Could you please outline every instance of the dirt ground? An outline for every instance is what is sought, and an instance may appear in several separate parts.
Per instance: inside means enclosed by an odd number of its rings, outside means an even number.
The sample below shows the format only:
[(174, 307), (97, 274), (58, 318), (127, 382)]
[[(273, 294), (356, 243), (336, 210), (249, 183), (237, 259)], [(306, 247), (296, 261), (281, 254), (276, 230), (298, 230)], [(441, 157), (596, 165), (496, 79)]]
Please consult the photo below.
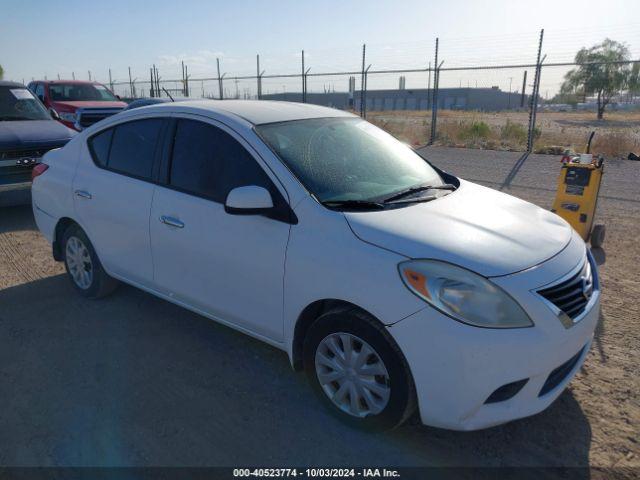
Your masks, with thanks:
[[(534, 151), (545, 151), (552, 147), (568, 148), (578, 152), (584, 151), (590, 131), (596, 131), (591, 152), (601, 153), (609, 157), (626, 158), (629, 152), (640, 154), (640, 111), (630, 112), (622, 112), (616, 111), (606, 112), (604, 120), (598, 121), (594, 112), (555, 112), (539, 111), (537, 115), (536, 127), (538, 135), (534, 143)], [(437, 145), (509, 151), (524, 151), (526, 143), (526, 131), (528, 124), (528, 112), (486, 112), (439, 110), (437, 122)], [(392, 111), (390, 112), (367, 112), (367, 119), (389, 131), (397, 137), (411, 144), (424, 145), (428, 142), (431, 123), (431, 111)], [(484, 122), (489, 128), (479, 136), (477, 131), (469, 130), (469, 125)], [(509, 122), (512, 128), (504, 130)]]
[[(301, 465), (326, 465), (604, 467), (601, 471), (577, 470), (579, 478), (636, 478), (640, 470), (640, 309), (638, 301), (640, 290), (640, 162), (612, 161), (607, 165), (597, 220), (608, 227), (604, 250), (597, 252), (603, 285), (602, 318), (585, 366), (561, 397), (542, 414), (483, 431), (463, 433), (424, 427), (414, 421), (392, 432), (374, 435), (348, 428), (326, 413), (313, 396), (303, 375), (293, 373), (283, 352), (133, 288), (121, 287), (113, 296), (95, 303), (75, 295), (60, 266), (52, 260), (49, 246), (36, 229), (29, 206), (0, 209), (0, 465), (44, 466), (247, 465), (270, 466)], [(467, 179), (498, 188), (519, 155), (511, 153), (429, 147), (422, 152), (438, 166)], [(556, 157), (533, 155), (505, 191), (550, 208), (559, 166)]]

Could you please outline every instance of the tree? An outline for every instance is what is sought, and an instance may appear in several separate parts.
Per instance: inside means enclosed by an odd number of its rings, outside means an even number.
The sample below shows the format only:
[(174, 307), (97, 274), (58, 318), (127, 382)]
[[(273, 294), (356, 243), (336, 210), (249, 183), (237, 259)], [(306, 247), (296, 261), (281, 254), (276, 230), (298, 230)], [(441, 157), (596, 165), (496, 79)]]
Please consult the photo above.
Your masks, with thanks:
[(630, 52), (626, 45), (607, 38), (601, 43), (589, 48), (583, 48), (576, 53), (575, 62), (580, 65), (566, 74), (561, 89), (562, 94), (580, 93), (584, 96), (594, 94), (597, 98), (597, 118), (602, 120), (606, 107), (614, 96), (625, 89), (633, 89), (634, 80), (637, 84), (637, 67), (629, 63), (615, 63), (630, 61)]
[(2, 80), (4, 75), (4, 71), (1, 65), (0, 66), (0, 80)]

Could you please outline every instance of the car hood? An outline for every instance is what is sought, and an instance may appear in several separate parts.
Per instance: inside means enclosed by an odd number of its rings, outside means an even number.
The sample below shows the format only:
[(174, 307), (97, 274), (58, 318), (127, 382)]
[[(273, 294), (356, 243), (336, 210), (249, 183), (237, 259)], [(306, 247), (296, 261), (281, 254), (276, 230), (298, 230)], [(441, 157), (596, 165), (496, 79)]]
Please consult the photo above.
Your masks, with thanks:
[(46, 145), (59, 143), (61, 144), (69, 140), (76, 133), (58, 122), (53, 120), (31, 120), (29, 121), (0, 121), (0, 148), (5, 149), (9, 149), (18, 148), (24, 146), (36, 146), (40, 144)]
[(54, 108), (64, 108), (68, 110), (75, 110), (79, 108), (100, 108), (123, 109), (128, 105), (124, 102), (116, 101), (56, 101), (51, 103)]
[(557, 215), (515, 197), (462, 180), (460, 187), (454, 192), (430, 202), (410, 204), (406, 207), (381, 211), (355, 212), (345, 212), (348, 223), (357, 237), (364, 241), (411, 258), (426, 258), (442, 260), (467, 268), (485, 276), (500, 276), (520, 271), (543, 262), (563, 250), (571, 239), (571, 226)]

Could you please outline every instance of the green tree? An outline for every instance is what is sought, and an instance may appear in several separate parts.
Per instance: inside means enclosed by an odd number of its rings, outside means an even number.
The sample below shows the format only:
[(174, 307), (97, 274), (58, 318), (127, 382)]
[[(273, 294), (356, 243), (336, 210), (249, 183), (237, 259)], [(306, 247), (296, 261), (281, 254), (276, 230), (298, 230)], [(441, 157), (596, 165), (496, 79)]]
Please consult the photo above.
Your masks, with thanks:
[(577, 68), (570, 70), (566, 75), (560, 92), (564, 94), (576, 93), (584, 95), (595, 95), (597, 99), (597, 118), (602, 120), (606, 106), (610, 103), (613, 96), (626, 89), (632, 88), (634, 70), (637, 79), (637, 68), (633, 67), (631, 63), (616, 63), (630, 61), (630, 53), (628, 47), (624, 44), (607, 38), (601, 43), (589, 48), (583, 48), (576, 53), (575, 62), (580, 64)]
[(0, 66), (0, 80), (2, 80), (4, 75), (4, 71), (1, 65)]

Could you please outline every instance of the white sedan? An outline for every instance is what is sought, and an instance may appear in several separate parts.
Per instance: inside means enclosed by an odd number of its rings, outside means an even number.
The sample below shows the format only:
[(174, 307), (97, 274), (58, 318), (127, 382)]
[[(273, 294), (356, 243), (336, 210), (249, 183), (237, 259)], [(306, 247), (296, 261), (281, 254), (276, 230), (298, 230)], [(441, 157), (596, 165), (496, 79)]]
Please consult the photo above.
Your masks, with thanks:
[(557, 398), (583, 363), (598, 319), (600, 290), (595, 263), (583, 241), (562, 218), (529, 203), (458, 178), (431, 165), (410, 148), (357, 116), (336, 110), (303, 104), (259, 101), (187, 101), (140, 108), (116, 115), (78, 134), (64, 148), (50, 152), (34, 170), (33, 208), (38, 227), (52, 244), (55, 260), (64, 261), (71, 282), (80, 294), (94, 299), (110, 293), (120, 280), (286, 350), (294, 369), (304, 369), (319, 398), (339, 417), (357, 426), (378, 429), (399, 425), (417, 409), (423, 424), (458, 430), (480, 429), (540, 412)]

